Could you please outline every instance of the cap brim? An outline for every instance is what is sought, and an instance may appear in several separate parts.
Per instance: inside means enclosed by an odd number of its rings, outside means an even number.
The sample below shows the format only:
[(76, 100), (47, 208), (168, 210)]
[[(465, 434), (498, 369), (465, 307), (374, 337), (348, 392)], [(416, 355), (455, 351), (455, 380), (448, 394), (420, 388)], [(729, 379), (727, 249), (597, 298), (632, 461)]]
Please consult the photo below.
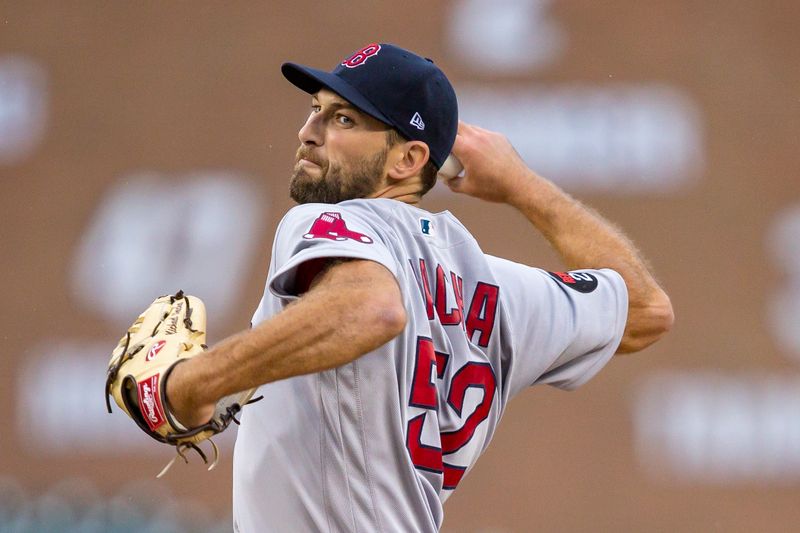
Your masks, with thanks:
[(284, 63), (281, 67), (281, 72), (287, 80), (300, 89), (310, 94), (314, 94), (323, 88), (329, 89), (349, 102), (358, 109), (391, 126), (391, 121), (366, 98), (346, 81), (332, 73), (293, 63)]

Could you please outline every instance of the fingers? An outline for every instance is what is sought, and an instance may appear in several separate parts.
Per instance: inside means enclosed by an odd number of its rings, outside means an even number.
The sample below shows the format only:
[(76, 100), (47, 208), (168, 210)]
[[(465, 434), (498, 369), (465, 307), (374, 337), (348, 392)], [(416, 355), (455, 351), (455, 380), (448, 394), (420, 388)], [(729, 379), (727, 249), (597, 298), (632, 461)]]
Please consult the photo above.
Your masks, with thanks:
[(451, 191), (457, 193), (464, 193), (463, 189), (465, 182), (469, 174), (470, 163), (474, 149), (476, 131), (474, 126), (461, 120), (459, 120), (456, 138), (452, 151), (453, 155), (461, 162), (464, 168), (461, 174), (445, 180), (446, 184)]
[(465, 135), (478, 134), (476, 133), (486, 134), (493, 133), (492, 131), (473, 124), (468, 123), (461, 120), (459, 120), (457, 134)]
[(463, 176), (455, 176), (457, 177), (450, 178), (446, 180), (446, 185), (454, 192), (460, 192), (461, 185), (463, 182)]
[(490, 131), (469, 123), (459, 120), (455, 143), (452, 151), (463, 163), (465, 159), (469, 159), (469, 154), (474, 152), (494, 133)]
[(470, 148), (474, 143), (473, 139), (474, 137), (475, 127), (463, 121), (459, 120), (457, 132), (452, 152), (467, 169), (468, 165), (465, 160), (470, 160), (469, 153), (473, 150)]
[(463, 133), (468, 131), (477, 129), (477, 126), (468, 123), (461, 120), (459, 120), (458, 125), (458, 133)]

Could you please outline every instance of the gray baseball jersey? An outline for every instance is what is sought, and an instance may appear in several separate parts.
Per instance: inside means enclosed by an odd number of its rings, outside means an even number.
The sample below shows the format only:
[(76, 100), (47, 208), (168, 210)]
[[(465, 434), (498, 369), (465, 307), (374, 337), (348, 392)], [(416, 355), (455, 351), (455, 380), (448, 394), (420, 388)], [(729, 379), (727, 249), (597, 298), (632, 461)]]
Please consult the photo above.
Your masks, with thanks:
[(234, 524), (237, 531), (413, 532), (439, 530), (443, 519), (443, 504), (489, 444), (508, 401), (527, 386), (544, 383), (571, 390), (588, 380), (610, 359), (619, 344), (627, 317), (627, 292), (622, 278), (611, 269), (552, 273), (484, 254), (471, 234), (448, 212), (433, 214), (391, 199), (350, 200), (336, 205), (308, 204), (293, 208), (281, 222), (275, 238), (266, 290), (252, 321), (254, 325), (278, 313), (297, 296), (294, 290), (299, 264), (319, 258), (355, 258), (375, 261), (394, 273), (403, 295), (408, 321), (405, 330), (392, 341), (350, 363), (331, 370), (274, 382), (258, 389), (265, 399), (244, 409), (234, 453)]

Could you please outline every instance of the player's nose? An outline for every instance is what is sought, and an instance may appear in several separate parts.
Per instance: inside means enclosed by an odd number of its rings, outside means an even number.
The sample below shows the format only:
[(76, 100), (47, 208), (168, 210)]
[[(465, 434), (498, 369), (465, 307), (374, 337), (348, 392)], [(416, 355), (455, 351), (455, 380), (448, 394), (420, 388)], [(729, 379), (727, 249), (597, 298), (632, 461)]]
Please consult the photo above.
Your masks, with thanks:
[(320, 146), (323, 144), (324, 134), (322, 130), (322, 124), (318, 114), (312, 113), (308, 118), (304, 125), (300, 129), (298, 133), (298, 137), (301, 143), (305, 145), (313, 145)]

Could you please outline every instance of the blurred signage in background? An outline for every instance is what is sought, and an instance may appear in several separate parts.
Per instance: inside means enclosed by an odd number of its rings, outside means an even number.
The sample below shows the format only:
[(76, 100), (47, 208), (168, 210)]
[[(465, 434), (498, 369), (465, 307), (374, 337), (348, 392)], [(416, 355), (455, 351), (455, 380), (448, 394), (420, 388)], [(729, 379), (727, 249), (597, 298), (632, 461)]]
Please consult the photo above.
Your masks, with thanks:
[(732, 483), (795, 484), (800, 477), (800, 375), (730, 375), (708, 370), (688, 373), (661, 373), (650, 376), (640, 387), (634, 401), (635, 448), (640, 467), (653, 478), (662, 480), (726, 485)]
[(557, 61), (565, 48), (567, 38), (564, 30), (547, 12), (553, 0), (459, 0), (451, 5), (446, 31), (448, 51), (466, 67), (476, 74), (517, 74), (545, 67)]
[(108, 414), (105, 404), (98, 400), (105, 385), (105, 370), (117, 339), (105, 343), (101, 341), (56, 340), (40, 342), (27, 356), (20, 371), (17, 404), (21, 410), (26, 406), (36, 406), (36, 417), (17, 417), (18, 434), (57, 435), (55, 439), (34, 439), (24, 444), (33, 452), (46, 455), (62, 455), (78, 451), (115, 454), (122, 450), (163, 451), (128, 418), (111, 398), (113, 415)]
[[(723, 484), (730, 483), (794, 484), (800, 480), (800, 376), (795, 372), (780, 374), (731, 374), (710, 370), (690, 373), (654, 372), (640, 387), (634, 402), (634, 423), (637, 457), (643, 470), (657, 479)], [(774, 219), (766, 244), (775, 265), (786, 274), (783, 279), (775, 279), (765, 319), (777, 342), (790, 357), (800, 361), (800, 328), (797, 323), (800, 312), (800, 204), (779, 213)]]
[[(451, 5), (446, 34), (449, 53), (458, 60), (464, 69), (479, 80), (472, 83), (457, 83), (461, 119), (505, 134), (531, 168), (569, 190), (610, 194), (663, 194), (685, 189), (696, 181), (704, 172), (704, 120), (699, 107), (687, 92), (675, 86), (647, 81), (619, 83), (611, 80), (596, 83), (540, 84), (519, 80), (521, 75), (529, 78), (545, 67), (556, 65), (561, 60), (568, 41), (566, 30), (550, 13), (551, 0), (460, 0)], [(491, 76), (490, 80), (481, 79), (483, 75)]]
[[(72, 272), (72, 290), (75, 301), (121, 332), (158, 296), (182, 290), (202, 298), (217, 330), (225, 329), (225, 319), (243, 289), (259, 243), (266, 210), (265, 201), (251, 180), (231, 171), (199, 171), (176, 177), (156, 172), (135, 173), (119, 179), (101, 200), (75, 251)], [(98, 399), (104, 387), (107, 364), (118, 338), (110, 338), (105, 342), (74, 338), (40, 342), (23, 361), (17, 400), (19, 406), (37, 405), (38, 416), (25, 422), (36, 434), (58, 434), (60, 439), (33, 444), (37, 452), (46, 455), (68, 455), (82, 450), (100, 454), (121, 449), (133, 449), (168, 456), (134, 425), (112, 400), (113, 417)], [(229, 431), (218, 440), (230, 444), (235, 438), (235, 431)], [(18, 436), (29, 432), (20, 427)]]
[(217, 317), (216, 324), (224, 327), (224, 317), (232, 308), (249, 275), (266, 210), (265, 203), (251, 181), (240, 175), (226, 171), (208, 171), (173, 177), (154, 172), (135, 173), (119, 179), (101, 202), (76, 252), (73, 271), (73, 292), (77, 301), (117, 326), (126, 326), (158, 296), (183, 290), (204, 300), (209, 315)]
[(691, 185), (701, 176), (703, 169), (703, 128), (701, 114), (687, 94), (671, 86), (647, 84), (571, 85), (539, 85), (527, 83), (511, 88), (494, 88), (486, 84), (460, 86), (459, 93), (461, 119), (505, 134), (531, 168), (567, 189), (610, 194), (657, 194), (679, 190)]
[[(769, 308), (767, 313), (768, 325), (777, 341), (787, 354), (800, 363), (800, 203), (780, 213), (776, 216), (767, 239), (767, 248), (774, 264), (783, 274), (771, 288)], [(800, 426), (800, 409), (798, 415), (798, 426)]]
[(31, 59), (17, 55), (0, 55), (0, 165), (10, 165), (18, 163), (31, 154), (41, 141), (45, 133), (47, 118), (47, 77), (43, 68)]

